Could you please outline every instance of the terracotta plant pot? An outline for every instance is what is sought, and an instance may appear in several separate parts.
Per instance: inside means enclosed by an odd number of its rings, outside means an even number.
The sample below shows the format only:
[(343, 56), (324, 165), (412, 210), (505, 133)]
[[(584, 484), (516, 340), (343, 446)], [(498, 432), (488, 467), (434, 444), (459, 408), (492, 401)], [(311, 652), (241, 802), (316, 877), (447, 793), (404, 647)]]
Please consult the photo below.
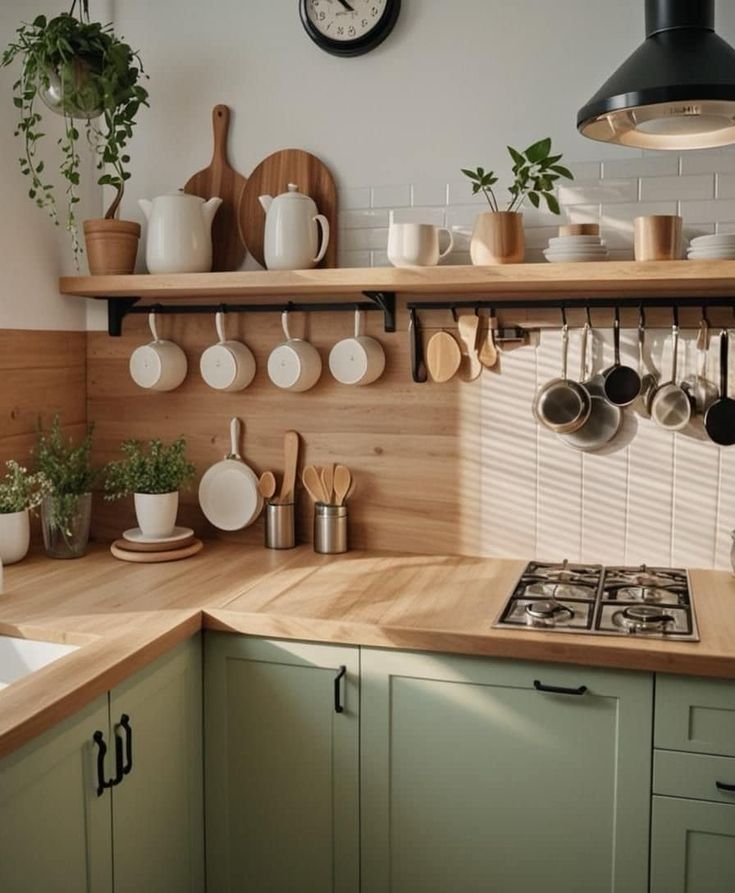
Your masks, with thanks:
[(84, 222), (84, 230), (89, 270), (92, 275), (117, 275), (130, 274), (134, 272), (141, 226), (135, 222), (110, 219), (92, 219)]
[(480, 213), (476, 218), (470, 244), (470, 253), (473, 264), (482, 266), (523, 262), (525, 247), (522, 212), (501, 211)]

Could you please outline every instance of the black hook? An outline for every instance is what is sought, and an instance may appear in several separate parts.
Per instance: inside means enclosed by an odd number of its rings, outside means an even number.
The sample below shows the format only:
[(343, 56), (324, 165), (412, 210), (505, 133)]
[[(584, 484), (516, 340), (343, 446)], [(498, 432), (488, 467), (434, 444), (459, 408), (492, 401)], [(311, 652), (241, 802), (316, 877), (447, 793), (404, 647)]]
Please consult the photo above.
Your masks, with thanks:
[(456, 324), (458, 322), (458, 318), (457, 309), (455, 305), (451, 305), (449, 308), (452, 315), (453, 320)]
[(642, 302), (639, 306), (639, 328), (645, 328), (646, 323), (646, 319), (645, 308)]
[(564, 304), (562, 303), (560, 306), (561, 315), (562, 321), (563, 326), (566, 327), (567, 326), (567, 322), (566, 309)]
[(678, 328), (679, 326), (679, 309), (677, 304), (673, 304), (672, 306), (673, 322), (674, 326)]
[(480, 305), (481, 304), (477, 303), (474, 308), (474, 312), (475, 316), (479, 318), (480, 314), (479, 312), (480, 310)]
[(589, 328), (592, 328), (591, 311), (589, 301), (585, 304), (586, 316), (586, 321)]
[[(710, 325), (707, 310), (707, 305), (704, 301), (701, 306), (701, 322), (709, 328)], [(733, 309), (735, 315), (735, 306)]]

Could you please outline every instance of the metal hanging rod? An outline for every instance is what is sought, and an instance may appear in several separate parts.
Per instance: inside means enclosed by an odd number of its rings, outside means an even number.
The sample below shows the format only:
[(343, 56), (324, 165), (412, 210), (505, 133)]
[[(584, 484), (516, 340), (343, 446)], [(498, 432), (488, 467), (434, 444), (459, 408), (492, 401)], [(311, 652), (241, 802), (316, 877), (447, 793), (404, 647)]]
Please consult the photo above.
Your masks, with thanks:
[(289, 301), (279, 304), (262, 304), (221, 302), (209, 304), (173, 303), (162, 303), (139, 305), (136, 298), (108, 298), (108, 333), (113, 337), (121, 336), (123, 320), (126, 316), (148, 314), (152, 312), (161, 315), (196, 315), (213, 314), (217, 312), (236, 313), (329, 312), (382, 311), (384, 315), (384, 332), (394, 332), (396, 324), (395, 313), (395, 294), (391, 292), (363, 292), (368, 300), (336, 303), (319, 302), (309, 303), (300, 303)]
[(735, 297), (649, 297), (595, 298), (571, 296), (567, 298), (555, 300), (526, 298), (504, 299), (457, 300), (408, 302), (406, 306), (408, 310), (448, 310), (453, 312), (461, 309), (518, 310), (537, 309), (560, 310), (587, 309), (585, 310), (624, 308), (701, 308), (722, 307), (735, 309)]

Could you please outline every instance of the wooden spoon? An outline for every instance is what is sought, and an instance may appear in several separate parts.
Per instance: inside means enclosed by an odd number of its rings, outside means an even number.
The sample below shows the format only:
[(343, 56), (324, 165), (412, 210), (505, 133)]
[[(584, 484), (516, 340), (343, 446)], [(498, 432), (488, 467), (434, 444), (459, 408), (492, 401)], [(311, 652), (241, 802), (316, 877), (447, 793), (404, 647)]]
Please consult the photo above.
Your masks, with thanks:
[(448, 382), (456, 373), (460, 366), (462, 358), (460, 349), (456, 340), (451, 334), (444, 331), (439, 331), (432, 335), (427, 345), (426, 356), (427, 365), (432, 378), (435, 382), (442, 383)]
[(323, 490), (323, 485), (318, 470), (313, 466), (308, 466), (303, 469), (302, 481), (307, 491), (314, 502), (326, 503), (328, 501)]
[(469, 361), (469, 368), (467, 376), (468, 380), (473, 381), (478, 378), (482, 371), (483, 367), (479, 359), (477, 351), (478, 336), (480, 321), (479, 315), (471, 314), (466, 314), (458, 317), (458, 329), (460, 337), (466, 348)]
[(335, 469), (333, 464), (323, 467), (321, 473), (322, 481), (325, 492), (328, 498), (328, 503), (332, 505), (334, 473)]
[(352, 476), (349, 468), (343, 465), (337, 465), (334, 471), (334, 491), (335, 503), (340, 506), (344, 504), (344, 501), (352, 485)]
[(259, 491), (264, 499), (269, 500), (274, 496), (276, 489), (276, 481), (273, 472), (269, 471), (264, 471), (260, 477), (259, 482)]
[(480, 363), (486, 368), (492, 368), (497, 364), (499, 355), (494, 338), (495, 323), (496, 319), (493, 314), (487, 321), (487, 328), (483, 338), (482, 336), (478, 355)]
[(280, 503), (289, 503), (293, 501), (297, 469), (299, 446), (299, 436), (296, 431), (290, 430), (285, 433), (284, 440), (284, 477), (282, 483), (280, 494)]

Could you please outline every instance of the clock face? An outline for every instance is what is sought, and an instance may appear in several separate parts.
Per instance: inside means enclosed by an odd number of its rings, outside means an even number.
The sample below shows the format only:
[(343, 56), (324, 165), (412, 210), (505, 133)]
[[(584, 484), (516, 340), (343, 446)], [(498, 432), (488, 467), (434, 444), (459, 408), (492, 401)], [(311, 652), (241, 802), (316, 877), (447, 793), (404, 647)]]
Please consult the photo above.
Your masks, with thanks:
[(301, 0), (300, 10), (303, 24), (312, 39), (322, 48), (337, 55), (358, 55), (373, 49), (390, 33), (396, 21), (400, 7), (400, 0)]

